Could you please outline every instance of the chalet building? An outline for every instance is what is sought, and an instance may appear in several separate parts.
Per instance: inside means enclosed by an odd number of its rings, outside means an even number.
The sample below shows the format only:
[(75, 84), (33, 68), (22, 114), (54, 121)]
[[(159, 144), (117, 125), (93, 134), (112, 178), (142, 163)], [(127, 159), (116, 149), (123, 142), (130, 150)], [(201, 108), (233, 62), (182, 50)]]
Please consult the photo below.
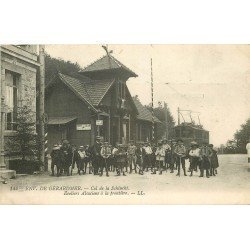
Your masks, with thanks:
[(22, 45), (18, 46), (10, 45), (0, 45), (0, 96), (1, 100), (0, 109), (0, 169), (5, 167), (8, 163), (5, 150), (7, 138), (10, 137), (15, 136), (16, 132), (16, 128), (17, 108), (22, 105), (28, 105), (34, 113), (34, 117), (36, 117), (36, 96), (37, 74), (40, 65), (38, 61), (38, 45)]
[[(125, 82), (131, 77), (137, 77), (137, 75), (111, 55), (106, 55), (88, 66), (83, 70), (76, 74), (67, 75), (59, 73), (55, 76), (51, 82), (47, 84), (45, 99), (45, 111), (48, 116), (48, 121), (47, 125), (49, 150), (51, 149), (52, 145), (59, 142), (63, 139), (68, 139), (72, 144), (79, 145), (87, 144), (89, 145), (93, 144), (97, 135), (101, 136), (105, 142), (106, 140), (113, 145), (116, 143), (127, 143), (131, 140), (142, 140), (151, 138), (150, 131), (150, 117), (148, 113), (146, 119), (143, 112), (140, 116), (140, 111), (144, 110), (142, 105), (138, 105), (132, 97)], [(144, 137), (144, 129), (146, 134)], [(140, 124), (138, 127), (138, 120)]]

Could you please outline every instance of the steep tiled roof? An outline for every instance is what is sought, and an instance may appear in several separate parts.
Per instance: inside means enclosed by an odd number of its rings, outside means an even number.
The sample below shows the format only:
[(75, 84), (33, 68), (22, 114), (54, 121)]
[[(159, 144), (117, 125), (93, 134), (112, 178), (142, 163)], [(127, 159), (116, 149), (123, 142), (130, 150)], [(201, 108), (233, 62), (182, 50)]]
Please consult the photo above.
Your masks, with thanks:
[(106, 55), (101, 58), (97, 60), (91, 64), (86, 67), (81, 71), (82, 73), (87, 72), (102, 71), (112, 69), (122, 69), (128, 72), (129, 72), (132, 77), (137, 77), (137, 75), (131, 70), (123, 64), (117, 60), (117, 59), (110, 55), (111, 56), (109, 56)]
[(86, 89), (92, 104), (95, 106), (96, 105), (98, 105), (103, 98), (114, 82), (114, 80), (102, 80), (100, 81), (93, 81), (87, 84), (85, 84), (85, 87)]
[(97, 81), (85, 79), (73, 77), (59, 73), (60, 78), (66, 85), (70, 87), (73, 92), (79, 96), (93, 108), (97, 110), (93, 107), (98, 105), (104, 96), (112, 85), (114, 81), (115, 80), (99, 80)]
[[(139, 113), (140, 114), (136, 117), (140, 120), (148, 121), (152, 122), (152, 115), (150, 111), (144, 106), (141, 103), (137, 97), (133, 97), (133, 100), (137, 109)], [(161, 123), (161, 121), (156, 117), (154, 117), (154, 121), (157, 123)]]

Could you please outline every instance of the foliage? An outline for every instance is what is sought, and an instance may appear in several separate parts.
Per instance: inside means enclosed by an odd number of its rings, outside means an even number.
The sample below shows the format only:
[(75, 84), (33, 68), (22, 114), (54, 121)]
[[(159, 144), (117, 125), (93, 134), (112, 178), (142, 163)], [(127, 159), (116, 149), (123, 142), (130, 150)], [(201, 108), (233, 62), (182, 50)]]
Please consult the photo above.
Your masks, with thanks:
[(49, 55), (50, 54), (45, 54), (45, 83), (48, 84), (57, 72), (60, 72), (64, 74), (69, 74), (80, 71), (81, 69), (80, 65), (77, 63), (73, 63), (69, 61), (66, 61), (60, 58), (54, 58)]
[(37, 136), (35, 132), (36, 123), (34, 118), (34, 114), (30, 108), (28, 106), (24, 105), (25, 106), (19, 107), (18, 106), (16, 123), (17, 123), (16, 135), (10, 138), (7, 142), (7, 147), (13, 152), (17, 152), (22, 156), (22, 160), (26, 160), (28, 157), (33, 159), (36, 157), (37, 153)]
[[(157, 107), (154, 107), (154, 114), (162, 123), (158, 125), (157, 133), (156, 138), (162, 138), (166, 137), (166, 132), (168, 128), (168, 138), (171, 138), (173, 135), (173, 129), (175, 125), (175, 121), (171, 112), (166, 103), (166, 107), (167, 123), (166, 125), (165, 121), (165, 109), (163, 105), (159, 102)], [(151, 105), (147, 105), (146, 108), (148, 108), (149, 110), (153, 110), (152, 109)]]
[(250, 138), (250, 119), (248, 119), (243, 125), (242, 123), (240, 130), (236, 131), (236, 133), (234, 135), (234, 139), (235, 139), (237, 143), (237, 147), (245, 151), (245, 147)]

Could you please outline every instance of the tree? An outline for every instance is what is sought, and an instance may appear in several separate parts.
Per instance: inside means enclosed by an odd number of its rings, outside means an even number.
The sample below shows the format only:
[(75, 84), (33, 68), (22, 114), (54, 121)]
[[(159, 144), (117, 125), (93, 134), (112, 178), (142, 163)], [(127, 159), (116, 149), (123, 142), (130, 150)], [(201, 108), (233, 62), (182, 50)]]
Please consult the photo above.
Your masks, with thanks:
[(70, 74), (75, 72), (75, 73), (81, 70), (83, 70), (82, 69), (78, 63), (74, 63), (69, 61), (66, 61), (60, 58), (54, 58), (49, 55), (50, 54), (45, 54), (45, 82), (47, 85), (57, 72), (60, 72), (64, 74)]
[(250, 117), (243, 125), (242, 123), (240, 130), (236, 131), (236, 133), (234, 135), (234, 139), (235, 139), (237, 143), (237, 147), (239, 148), (241, 152), (245, 152), (245, 147), (247, 143), (250, 138)]
[[(156, 138), (159, 138), (166, 137), (166, 131), (168, 131), (168, 138), (172, 138), (173, 134), (173, 128), (175, 125), (175, 121), (171, 112), (168, 106), (164, 107), (160, 101), (157, 108), (156, 106), (154, 109), (154, 114), (162, 123), (158, 125), (157, 133)], [(152, 110), (152, 106), (151, 105), (147, 105), (146, 108), (150, 110)], [(168, 115), (167, 116), (167, 125), (165, 122), (165, 115)], [(166, 107), (166, 110), (165, 109)], [(165, 113), (166, 111), (166, 114)]]
[(34, 118), (34, 114), (30, 108), (28, 106), (24, 105), (25, 106), (18, 107), (17, 114), (16, 125), (17, 123), (16, 131), (16, 135), (10, 138), (8, 142), (7, 143), (8, 148), (13, 152), (18, 152), (21, 156), (23, 161), (27, 160), (27, 158), (35, 158), (37, 154), (37, 136), (35, 132), (36, 127), (36, 123)]

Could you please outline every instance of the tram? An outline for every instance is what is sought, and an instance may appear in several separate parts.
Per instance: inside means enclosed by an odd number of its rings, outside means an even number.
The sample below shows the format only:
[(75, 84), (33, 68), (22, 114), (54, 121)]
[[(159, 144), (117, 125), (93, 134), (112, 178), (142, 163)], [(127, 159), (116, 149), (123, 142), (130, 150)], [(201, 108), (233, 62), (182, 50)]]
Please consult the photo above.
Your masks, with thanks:
[[(178, 107), (178, 125), (173, 128), (173, 136), (175, 140), (182, 139), (184, 143), (185, 146), (189, 147), (191, 142), (194, 141), (198, 143), (200, 145), (203, 143), (209, 143), (209, 131), (205, 130), (201, 124), (199, 119), (199, 124), (195, 124), (191, 116), (192, 111), (188, 110), (180, 110)], [(190, 116), (191, 122), (186, 122), (183, 117), (181, 113), (181, 111), (186, 111), (190, 112)], [(184, 121), (180, 124), (180, 117), (181, 115)]]

